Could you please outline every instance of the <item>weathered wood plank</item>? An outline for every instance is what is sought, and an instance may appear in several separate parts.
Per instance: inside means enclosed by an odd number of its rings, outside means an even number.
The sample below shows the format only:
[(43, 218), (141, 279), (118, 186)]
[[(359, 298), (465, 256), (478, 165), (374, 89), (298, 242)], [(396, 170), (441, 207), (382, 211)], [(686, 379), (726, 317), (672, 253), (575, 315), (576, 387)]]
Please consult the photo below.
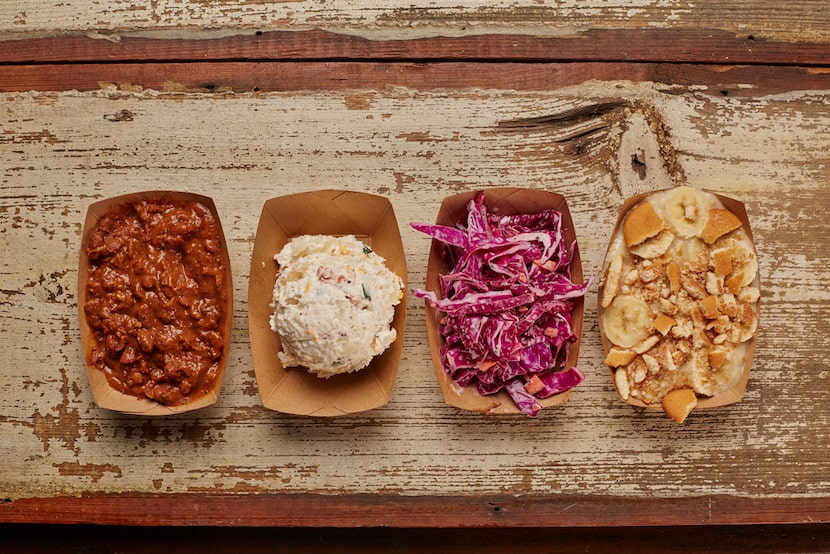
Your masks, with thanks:
[[(414, 88), (209, 94), (105, 89), (93, 92), (4, 93), (0, 98), (0, 245), (0, 348), (7, 356), (0, 386), (0, 446), (6, 455), (0, 474), (0, 494), (14, 504), (75, 495), (219, 495), (229, 499), (288, 494), (397, 495), (404, 497), (518, 497), (515, 507), (537, 497), (552, 503), (558, 497), (612, 498), (637, 507), (628, 524), (657, 523), (662, 501), (725, 498), (723, 513), (698, 520), (708, 500), (678, 518), (678, 522), (803, 521), (801, 500), (814, 509), (805, 516), (826, 520), (830, 467), (825, 451), (830, 441), (828, 344), (828, 228), (824, 223), (830, 179), (827, 90), (722, 97), (718, 90), (630, 81), (587, 82), (554, 90), (421, 90)], [(333, 420), (306, 419), (270, 413), (260, 407), (247, 343), (246, 298), (248, 263), (259, 211), (265, 198), (319, 187), (364, 190), (390, 197), (401, 225), (413, 287), (424, 281), (428, 241), (407, 228), (407, 222), (433, 218), (443, 195), (472, 188), (519, 185), (552, 189), (566, 194), (575, 220), (586, 276), (597, 273), (622, 197), (658, 186), (652, 179), (661, 173), (746, 200), (758, 245), (764, 290), (760, 339), (747, 397), (741, 404), (696, 414), (681, 428), (660, 415), (620, 404), (602, 362), (593, 297), (588, 299), (580, 365), (589, 377), (566, 405), (534, 419), (484, 417), (444, 407), (429, 362), (422, 305), (410, 303), (401, 374), (390, 404), (380, 410)], [(228, 239), (235, 281), (234, 344), (222, 395), (215, 407), (162, 420), (134, 418), (97, 410), (86, 384), (77, 331), (75, 272), (83, 211), (94, 200), (128, 191), (162, 187), (195, 191), (215, 197)], [(647, 180), (640, 180), (631, 168), (632, 146), (667, 153), (668, 169), (647, 156)], [(589, 121), (546, 117), (611, 99), (622, 101)], [(739, 515), (724, 509), (750, 498)], [(368, 515), (356, 508), (351, 525)], [(537, 123), (515, 130), (519, 120)]]
[(53, 499), (19, 499), (0, 506), (0, 521), (81, 524), (150, 526), (210, 526), (259, 528), (272, 526), (346, 528), (351, 527), (446, 528), (524, 528), (613, 527), (617, 528), (719, 525), (764, 525), (784, 520), (790, 524), (827, 523), (828, 498), (757, 498), (715, 495), (702, 497), (635, 499), (620, 496), (560, 495), (541, 495), (529, 496), (502, 494), (471, 496), (416, 496), (385, 493), (369, 495), (267, 494), (251, 495), (236, 494), (98, 495)]
[(827, 65), (830, 61), (830, 43), (819, 40), (769, 38), (708, 28), (674, 29), (650, 28), (625, 28), (603, 29), (589, 28), (562, 36), (542, 36), (530, 34), (482, 34), (455, 36), (442, 36), (405, 40), (398, 38), (372, 39), (345, 33), (316, 30), (302, 31), (259, 31), (240, 29), (237, 34), (204, 37), (198, 40), (165, 36), (123, 35), (111, 40), (79, 35), (4, 40), (0, 52), (0, 60), (16, 64), (103, 61), (115, 62), (239, 60), (254, 61), (309, 60), (313, 61), (332, 60), (446, 61), (473, 60), (505, 62), (610, 61), (690, 63)]
[(242, 92), (371, 90), (398, 86), (426, 90), (458, 89), (472, 90), (477, 88), (534, 91), (550, 91), (594, 80), (653, 81), (664, 94), (681, 94), (690, 88), (721, 96), (754, 97), (796, 90), (830, 90), (830, 68), (723, 65), (592, 62), (588, 63), (510, 63), (451, 62), (429, 63), (399, 62), (293, 62), (115, 63), (11, 65), (0, 68), (0, 92), (31, 91), (93, 91), (115, 87), (130, 93), (150, 89), (166, 94), (187, 92), (220, 93)]
[(830, 17), (822, 0), (802, 0), (783, 4), (759, 0), (742, 0), (738, 2), (638, 0), (634, 1), (568, 0), (561, 1), (507, 0), (454, 4), (400, 0), (372, 2), (364, 0), (347, 0), (335, 3), (322, 3), (305, 0), (286, 2), (223, 0), (208, 3), (197, 0), (161, 0), (147, 3), (134, 0), (103, 4), (94, 2), (55, 3), (42, 0), (20, 0), (0, 5), (0, 37), (82, 34), (116, 40), (121, 34), (134, 32), (171, 33), (192, 37), (236, 32), (240, 29), (259, 30), (297, 30), (320, 29), (377, 39), (472, 35), (484, 33), (559, 36), (579, 33), (587, 29), (709, 29), (731, 33), (737, 36), (781, 40), (785, 42), (830, 42)]

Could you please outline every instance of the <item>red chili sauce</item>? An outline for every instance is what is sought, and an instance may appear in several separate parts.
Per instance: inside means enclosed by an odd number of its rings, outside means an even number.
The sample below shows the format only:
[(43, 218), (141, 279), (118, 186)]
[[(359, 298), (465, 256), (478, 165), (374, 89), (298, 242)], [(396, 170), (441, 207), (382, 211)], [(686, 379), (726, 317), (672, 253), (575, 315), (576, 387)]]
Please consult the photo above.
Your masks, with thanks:
[(182, 405), (208, 392), (216, 380), (225, 340), (223, 332), (228, 291), (218, 222), (207, 208), (199, 203), (168, 200), (147, 200), (119, 205), (103, 216), (90, 238), (87, 253), (90, 265), (86, 288), (85, 314), (94, 336), (91, 358), (93, 364), (104, 372), (110, 385), (125, 394), (148, 398), (169, 406)]

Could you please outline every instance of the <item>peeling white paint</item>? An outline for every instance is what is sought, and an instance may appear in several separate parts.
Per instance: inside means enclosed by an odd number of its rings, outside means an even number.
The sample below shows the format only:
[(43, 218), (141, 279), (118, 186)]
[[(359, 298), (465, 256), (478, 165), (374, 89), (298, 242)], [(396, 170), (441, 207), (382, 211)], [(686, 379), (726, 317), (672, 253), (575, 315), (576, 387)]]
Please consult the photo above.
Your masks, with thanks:
[(750, 29), (756, 38), (786, 38), (827, 42), (830, 38), (826, 18), (810, 3), (788, 6), (788, 21), (801, 22), (797, 25), (780, 25), (777, 6), (758, 0), (735, 7), (712, 1), (691, 3), (680, 0), (637, 0), (628, 2), (599, 0), (545, 0), (510, 0), (454, 2), (412, 2), (408, 0), (388, 0), (384, 3), (356, 0), (322, 3), (311, 0), (276, 2), (241, 2), (237, 0), (202, 1), (198, 0), (158, 0), (149, 3), (136, 0), (120, 0), (109, 2), (48, 2), (44, 0), (20, 0), (0, 3), (0, 36), (9, 37), (96, 33), (121, 34), (171, 31), (183, 36), (208, 32), (235, 33), (257, 30), (297, 30), (320, 29), (378, 39), (389, 38), (408, 39), (430, 36), (462, 36), (480, 33), (514, 33), (541, 36), (562, 36), (592, 29), (643, 28), (716, 29), (743, 35)]
[[(357, 110), (348, 91), (209, 95), (109, 89), (88, 93), (17, 93), (0, 95), (0, 246), (0, 348), (7, 354), (0, 386), (0, 448), (7, 454), (0, 475), (0, 490), (12, 497), (128, 491), (143, 492), (233, 491), (236, 486), (260, 491), (431, 494), (572, 494), (674, 497), (721, 494), (764, 497), (827, 496), (830, 464), (825, 451), (830, 427), (827, 336), (830, 306), (827, 226), (824, 213), (830, 180), (830, 140), (825, 92), (805, 92), (746, 99), (709, 96), (702, 93), (663, 94), (663, 85), (593, 82), (552, 92), (378, 90)], [(429, 361), (422, 305), (410, 302), (402, 368), (390, 404), (367, 414), (325, 421), (282, 416), (260, 409), (247, 343), (247, 278), (257, 218), (265, 199), (290, 192), (335, 187), (374, 192), (391, 198), (401, 228), (413, 287), (424, 282), (429, 241), (406, 227), (410, 221), (430, 220), (444, 195), (485, 186), (530, 186), (565, 193), (575, 221), (586, 276), (598, 270), (621, 197), (610, 196), (619, 143), (647, 146), (649, 179), (660, 171), (651, 161), (659, 143), (649, 132), (649, 120), (636, 107), (607, 117), (609, 126), (586, 138), (582, 151), (556, 140), (583, 122), (505, 133), (498, 122), (549, 115), (613, 97), (655, 109), (689, 181), (746, 200), (759, 249), (764, 290), (759, 344), (745, 401), (725, 408), (696, 413), (680, 428), (659, 413), (625, 406), (617, 400), (598, 339), (594, 295), (588, 299), (580, 363), (588, 378), (567, 404), (535, 420), (481, 417), (444, 406)], [(86, 206), (97, 198), (159, 186), (197, 191), (215, 198), (229, 244), (235, 289), (234, 342), (222, 395), (216, 406), (185, 416), (151, 421), (115, 415), (95, 408), (86, 381), (78, 338), (74, 283), (80, 228)], [(109, 122), (104, 116), (124, 109), (134, 114), (132, 121)], [(661, 186), (658, 178), (641, 186)]]

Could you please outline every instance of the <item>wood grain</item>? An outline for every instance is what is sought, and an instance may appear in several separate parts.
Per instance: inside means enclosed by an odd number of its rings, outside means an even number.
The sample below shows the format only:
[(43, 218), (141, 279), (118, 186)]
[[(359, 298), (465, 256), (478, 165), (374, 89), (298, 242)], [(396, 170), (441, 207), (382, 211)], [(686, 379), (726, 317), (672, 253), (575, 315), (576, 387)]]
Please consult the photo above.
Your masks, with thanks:
[(24, 499), (8, 502), (0, 508), (4, 522), (22, 522), (117, 525), (172, 527), (191, 526), (210, 526), (260, 528), (277, 525), (285, 527), (380, 528), (384, 527), (445, 529), (460, 528), (525, 528), (614, 527), (618, 528), (717, 525), (767, 525), (784, 519), (789, 525), (823, 523), (830, 504), (826, 499), (763, 499), (720, 495), (653, 499), (600, 495), (537, 495), (533, 496), (498, 494), (465, 496), (378, 494), (200, 494), (120, 494), (114, 495), (89, 494), (78, 498)]
[(198, 93), (218, 94), (299, 91), (361, 91), (355, 97), (374, 94), (375, 89), (399, 87), (438, 91), (446, 89), (469, 90), (477, 88), (528, 91), (549, 91), (580, 84), (590, 80), (652, 82), (665, 94), (683, 94), (692, 88), (702, 94), (750, 98), (796, 90), (830, 90), (830, 68), (689, 64), (587, 62), (561, 63), (415, 62), (322, 62), (292, 61), (287, 62), (202, 62), (41, 64), (4, 66), (0, 71), (0, 92), (29, 91), (92, 91), (118, 89), (130, 93), (149, 89), (163, 94)]
[[(7, 357), (0, 387), (0, 446), (7, 455), (0, 473), (0, 519), (148, 524), (180, 521), (174, 510), (179, 500), (199, 511), (190, 521), (205, 524), (243, 524), (243, 515), (262, 525), (319, 525), (308, 513), (326, 514), (334, 526), (436, 524), (420, 511), (458, 502), (473, 511), (448, 518), (457, 525), (516, 525), (558, 506), (565, 515), (547, 525), (607, 525), (609, 510), (629, 524), (830, 521), (827, 446), (830, 442), (828, 334), (828, 229), (824, 222), (830, 178), (827, 90), (819, 82), (761, 93), (733, 84), (744, 95), (721, 94), (719, 88), (639, 80), (591, 80), (584, 68), (556, 67), (548, 90), (495, 88), (440, 89), (427, 78), (423, 85), (326, 88), (322, 85), (303, 90), (210, 93), (108, 86), (85, 92), (5, 92), (0, 97), (0, 242), (0, 347)], [(428, 240), (407, 228), (408, 221), (431, 221), (444, 194), (490, 186), (548, 188), (566, 195), (574, 218), (586, 275), (595, 274), (623, 198), (682, 179), (745, 201), (759, 249), (763, 290), (762, 327), (747, 396), (741, 404), (694, 415), (681, 427), (659, 414), (619, 403), (603, 363), (592, 296), (587, 303), (580, 366), (589, 377), (567, 404), (536, 419), (484, 417), (445, 407), (430, 367), (422, 305), (410, 302), (401, 373), (389, 405), (355, 416), (324, 420), (279, 415), (260, 407), (247, 341), (247, 276), (257, 217), (266, 198), (323, 187), (362, 190), (390, 197), (401, 227), (413, 287), (424, 281)], [(96, 409), (86, 382), (78, 335), (75, 281), (81, 225), (87, 204), (107, 196), (158, 187), (198, 192), (215, 198), (229, 243), (235, 288), (234, 340), (222, 395), (216, 405), (194, 414), (144, 420)], [(753, 74), (762, 92), (775, 68)], [(646, 179), (631, 167), (634, 155), (646, 160)]]
[(520, 28), (511, 33), (464, 34), (460, 36), (438, 36), (403, 40), (400, 36), (372, 39), (342, 32), (315, 30), (286, 31), (239, 29), (235, 34), (203, 37), (198, 40), (162, 36), (126, 35), (110, 40), (84, 35), (53, 36), (38, 38), (16, 38), (12, 36), (3, 41), (0, 57), (5, 62), (18, 64), (105, 61), (109, 62), (258, 61), (359, 61), (378, 60), (419, 62), (474, 60), (498, 62), (557, 62), (601, 61), (743, 64), (827, 65), (830, 61), (830, 43), (814, 38), (785, 40), (707, 28), (672, 29), (623, 27), (607, 29), (587, 28), (560, 36), (519, 34)]
[(681, 32), (690, 29), (710, 29), (744, 37), (781, 40), (785, 42), (830, 42), (830, 17), (822, 0), (800, 0), (784, 4), (760, 0), (742, 0), (734, 2), (676, 0), (669, 2), (657, 0), (564, 0), (558, 1), (500, 0), (448, 3), (401, 0), (374, 2), (351, 0), (329, 3), (301, 0), (283, 2), (226, 0), (207, 2), (196, 0), (160, 0), (148, 3), (132, 0), (105, 4), (94, 2), (55, 3), (42, 0), (20, 0), (0, 6), (0, 36), (57, 36), (69, 34), (87, 34), (107, 40), (116, 40), (124, 33), (176, 34), (192, 38), (215, 34), (232, 34), (241, 30), (297, 30), (320, 29), (376, 39), (407, 39), (441, 36), (466, 36), (486, 33), (543, 36), (563, 36), (593, 29), (668, 29)]

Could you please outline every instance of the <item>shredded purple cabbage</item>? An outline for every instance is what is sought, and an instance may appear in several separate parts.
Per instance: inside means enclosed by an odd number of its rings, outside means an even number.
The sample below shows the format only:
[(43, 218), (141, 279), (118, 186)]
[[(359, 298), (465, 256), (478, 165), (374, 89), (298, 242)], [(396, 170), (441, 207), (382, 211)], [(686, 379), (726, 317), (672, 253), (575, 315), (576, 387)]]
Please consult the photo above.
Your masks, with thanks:
[(535, 417), (541, 408), (539, 400), (568, 390), (582, 382), (584, 375), (575, 367), (565, 368), (568, 346), (577, 339), (572, 327), (573, 299), (584, 296), (594, 279), (580, 285), (571, 282), (570, 269), (571, 254), (562, 231), (561, 214), (553, 209), (537, 213), (500, 216), (486, 212), (482, 190), (469, 202), (466, 226), (453, 227), (416, 223), (410, 224), (413, 228), (447, 245), (452, 271), (440, 276), (440, 297), (436, 292), (418, 289), (414, 294), (445, 314), (440, 331), (446, 342), (439, 351), (445, 371), (460, 386), (475, 386), (481, 395), (490, 395), (505, 389), (522, 413)]

